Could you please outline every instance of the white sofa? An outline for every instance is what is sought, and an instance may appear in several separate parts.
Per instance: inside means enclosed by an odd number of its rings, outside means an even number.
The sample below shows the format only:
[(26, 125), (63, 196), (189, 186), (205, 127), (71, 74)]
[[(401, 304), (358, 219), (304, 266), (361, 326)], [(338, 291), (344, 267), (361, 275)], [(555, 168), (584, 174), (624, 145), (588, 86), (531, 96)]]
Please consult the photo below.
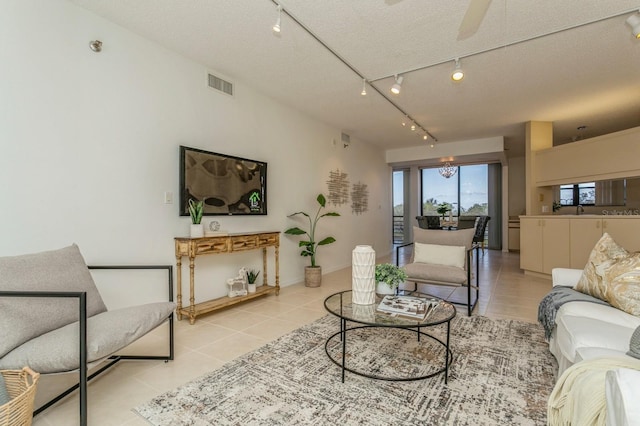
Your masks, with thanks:
[[(555, 325), (549, 341), (550, 350), (557, 360), (559, 365), (558, 378), (568, 368), (581, 361), (599, 358), (622, 358), (638, 365), (637, 370), (613, 367), (606, 375), (606, 404), (608, 425), (640, 425), (640, 411), (635, 406), (640, 398), (640, 383), (636, 381), (640, 373), (640, 360), (627, 355), (632, 334), (640, 324), (640, 318), (613, 307), (589, 302), (567, 302), (559, 308), (555, 320)], [(552, 271), (553, 286), (575, 287), (582, 274), (583, 270), (557, 268)]]

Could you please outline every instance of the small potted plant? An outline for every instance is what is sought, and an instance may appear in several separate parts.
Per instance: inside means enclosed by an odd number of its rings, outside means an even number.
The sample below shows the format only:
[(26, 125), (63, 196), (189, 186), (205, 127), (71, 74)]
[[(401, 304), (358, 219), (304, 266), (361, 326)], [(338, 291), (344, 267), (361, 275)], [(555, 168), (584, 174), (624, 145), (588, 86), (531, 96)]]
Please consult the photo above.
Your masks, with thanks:
[(248, 293), (255, 293), (256, 291), (256, 282), (257, 278), (261, 271), (257, 271), (253, 269), (249, 269), (246, 273), (248, 290)]
[(381, 294), (395, 294), (397, 287), (407, 279), (407, 275), (405, 271), (399, 267), (395, 265), (387, 263), (375, 265), (375, 279), (377, 283), (376, 289), (376, 293)]
[(199, 238), (204, 236), (204, 228), (201, 222), (203, 214), (203, 201), (193, 200), (195, 199), (189, 199), (189, 204), (188, 208), (192, 223), (190, 229), (190, 236), (193, 238)]

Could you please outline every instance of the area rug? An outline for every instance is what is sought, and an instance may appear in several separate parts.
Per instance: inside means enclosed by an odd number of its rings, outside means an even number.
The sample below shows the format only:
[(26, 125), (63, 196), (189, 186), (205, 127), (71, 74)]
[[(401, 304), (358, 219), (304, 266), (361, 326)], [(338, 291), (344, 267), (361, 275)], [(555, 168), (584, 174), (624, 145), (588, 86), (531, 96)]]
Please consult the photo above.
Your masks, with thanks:
[[(342, 384), (340, 368), (330, 361), (325, 351), (325, 340), (339, 329), (338, 319), (329, 315), (230, 362), (210, 373), (135, 408), (136, 412), (153, 425), (444, 425), (546, 425), (546, 403), (553, 387), (557, 365), (544, 339), (544, 330), (540, 325), (510, 320), (494, 320), (480, 316), (458, 316), (451, 322), (451, 348), (454, 356), (446, 385), (443, 373), (424, 380), (393, 382), (371, 379), (347, 372)], [(347, 338), (347, 365), (381, 375), (426, 374), (443, 366), (445, 349), (438, 343), (424, 336), (418, 343), (415, 332), (391, 329), (363, 329)], [(443, 341), (446, 337), (446, 327), (442, 325), (424, 330)], [(337, 339), (328, 347), (333, 356), (341, 357), (342, 344)]]

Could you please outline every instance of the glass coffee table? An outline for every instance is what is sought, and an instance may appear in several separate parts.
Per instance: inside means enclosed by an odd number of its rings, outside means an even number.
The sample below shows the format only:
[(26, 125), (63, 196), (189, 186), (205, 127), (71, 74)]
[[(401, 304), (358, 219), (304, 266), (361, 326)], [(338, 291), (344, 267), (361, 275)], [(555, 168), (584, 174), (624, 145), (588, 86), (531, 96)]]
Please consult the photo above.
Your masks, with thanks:
[[(378, 311), (377, 309), (384, 296), (376, 295), (376, 303), (369, 305), (360, 305), (352, 303), (352, 290), (347, 290), (330, 295), (324, 302), (326, 310), (340, 319), (340, 330), (328, 338), (325, 344), (325, 351), (332, 362), (342, 368), (342, 382), (344, 382), (345, 370), (358, 375), (375, 379), (394, 381), (408, 381), (425, 379), (443, 373), (447, 384), (449, 367), (454, 357), (449, 346), (450, 340), (450, 324), (457, 311), (452, 304), (429, 295), (415, 292), (400, 292), (400, 295), (414, 296), (425, 298), (435, 304), (424, 319), (417, 319)], [(358, 347), (359, 340), (366, 341), (370, 338), (365, 334), (380, 329), (399, 329), (401, 333), (409, 333), (410, 336), (402, 336), (405, 340), (410, 338), (413, 345), (421, 345), (421, 338), (426, 337), (429, 345), (420, 348), (404, 346), (390, 335), (385, 337), (385, 346), (390, 346), (391, 362), (395, 361), (393, 354), (405, 350), (410, 352), (417, 351), (431, 353), (426, 358), (430, 364), (427, 370), (410, 371), (410, 375), (381, 375), (374, 366), (374, 371), (353, 365), (362, 351)], [(442, 324), (446, 324), (446, 336), (438, 337), (423, 331)], [(374, 345), (368, 352), (382, 350), (381, 346)], [(351, 352), (347, 352), (347, 339), (351, 342)], [(412, 352), (408, 354), (409, 363), (413, 360)], [(365, 360), (363, 364), (369, 366), (374, 363)], [(442, 361), (435, 359), (440, 352)], [(350, 366), (346, 365), (349, 358)], [(415, 362), (422, 361), (416, 358)], [(375, 353), (372, 359), (376, 359)]]

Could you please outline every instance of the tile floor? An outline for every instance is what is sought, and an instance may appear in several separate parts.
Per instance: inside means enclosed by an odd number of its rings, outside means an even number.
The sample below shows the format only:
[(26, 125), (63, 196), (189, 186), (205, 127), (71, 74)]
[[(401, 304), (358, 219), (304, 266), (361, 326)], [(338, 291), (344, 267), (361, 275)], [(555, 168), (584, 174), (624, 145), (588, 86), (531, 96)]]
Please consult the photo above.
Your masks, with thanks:
[[(148, 425), (132, 411), (133, 407), (221, 366), (225, 363), (303, 325), (326, 315), (323, 304), (324, 298), (335, 292), (350, 288), (351, 269), (347, 268), (323, 276), (322, 286), (318, 288), (307, 288), (300, 284), (282, 288), (279, 296), (271, 295), (218, 312), (199, 317), (193, 326), (185, 320), (175, 322), (175, 360), (168, 363), (153, 361), (124, 361), (89, 383), (89, 424), (93, 426), (114, 425)], [(519, 268), (519, 254), (487, 250), (479, 257), (481, 262), (480, 271), (481, 295), (474, 313), (494, 318), (516, 319), (531, 322), (536, 322), (538, 303), (551, 287), (550, 280), (525, 276)], [(34, 418), (34, 426), (70, 426), (78, 424), (78, 401), (75, 393)], [(69, 375), (43, 377), (40, 383), (36, 404), (70, 384), (76, 376)], [(167, 329), (163, 327), (136, 343), (139, 347), (157, 347), (160, 354), (165, 346)], [(387, 258), (381, 260), (391, 262), (395, 260)]]

